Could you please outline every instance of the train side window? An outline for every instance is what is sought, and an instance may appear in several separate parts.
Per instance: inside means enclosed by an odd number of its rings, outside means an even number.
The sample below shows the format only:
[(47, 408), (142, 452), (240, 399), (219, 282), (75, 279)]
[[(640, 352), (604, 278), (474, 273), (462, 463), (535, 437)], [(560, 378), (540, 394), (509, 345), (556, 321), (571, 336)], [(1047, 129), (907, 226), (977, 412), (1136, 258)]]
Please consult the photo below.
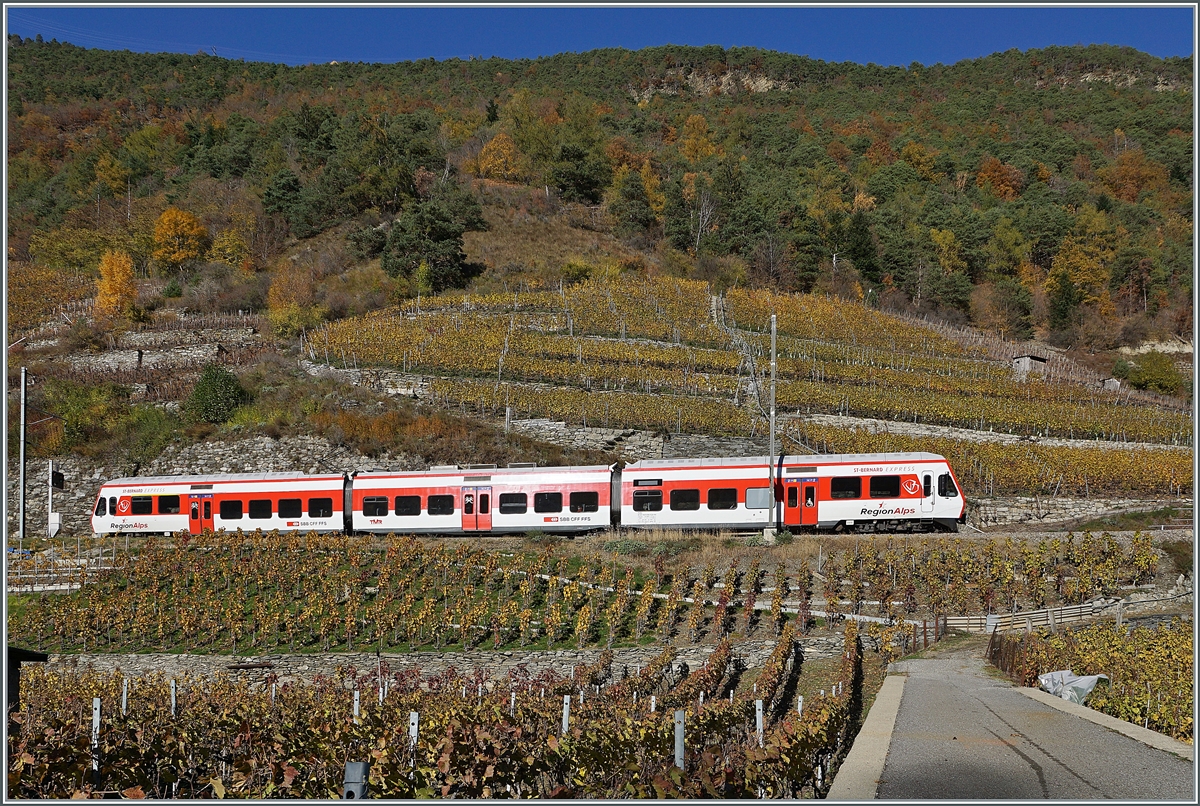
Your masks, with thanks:
[(900, 478), (897, 474), (887, 476), (871, 476), (869, 483), (869, 496), (872, 498), (892, 498), (899, 497), (900, 493)]
[(164, 495), (158, 497), (158, 514), (178, 514), (180, 511), (180, 497), (177, 495)]
[(662, 508), (662, 490), (634, 490), (633, 495), (633, 511), (660, 511)]
[(523, 514), (527, 512), (527, 495), (524, 493), (502, 493), (499, 497), (499, 512), (502, 514)]
[(490, 495), (487, 493), (482, 493), (479, 498), (478, 509), (479, 515), (485, 515), (490, 514)]
[(570, 511), (574, 513), (589, 512), (594, 512), (598, 511), (598, 493), (594, 491), (584, 491), (582, 492), (571, 492), (569, 498), (569, 505)]
[(219, 511), (220, 517), (224, 520), (232, 520), (241, 519), (243, 515), (243, 502), (240, 500), (225, 500), (220, 502), (219, 507)]
[(707, 508), (711, 510), (732, 510), (737, 508), (737, 488), (715, 488), (708, 491), (707, 500)]
[(861, 497), (861, 477), (835, 477), (831, 479), (831, 498), (836, 499), (856, 499)]
[(452, 515), (455, 510), (455, 500), (453, 495), (432, 495), (428, 497), (428, 515)]
[(674, 511), (683, 511), (698, 510), (700, 503), (700, 491), (697, 489), (678, 489), (670, 491), (670, 509)]
[(302, 515), (302, 503), (301, 499), (280, 499), (278, 507), (278, 515), (282, 518), (300, 518)]
[(562, 492), (538, 492), (534, 494), (534, 511), (540, 513), (562, 512)]
[(768, 509), (772, 508), (773, 498), (771, 487), (760, 487), (758, 488), (748, 488), (746, 494), (746, 509)]
[(100, 497), (97, 502), (95, 513), (96, 516), (105, 516), (107, 513), (106, 500), (104, 497)]
[(268, 499), (249, 500), (248, 515), (250, 519), (268, 519), (272, 517), (272, 502)]
[(364, 516), (385, 516), (389, 514), (388, 499), (386, 496), (368, 496), (363, 499), (363, 512)]
[(787, 506), (790, 508), (794, 508), (798, 506), (798, 488), (793, 485), (788, 487), (787, 494)]
[(938, 495), (945, 497), (957, 497), (959, 493), (957, 488), (950, 474), (946, 473), (940, 475), (938, 481)]
[(309, 517), (318, 518), (327, 518), (333, 516), (333, 502), (332, 498), (312, 498), (308, 499), (308, 513)]
[(153, 498), (150, 496), (132, 496), (130, 502), (130, 514), (135, 515), (148, 515), (153, 513)]
[(395, 514), (402, 516), (418, 516), (421, 511), (421, 497), (418, 495), (404, 495), (395, 497)]
[(117, 497), (109, 497), (109, 512), (115, 517), (118, 513), (118, 501)]

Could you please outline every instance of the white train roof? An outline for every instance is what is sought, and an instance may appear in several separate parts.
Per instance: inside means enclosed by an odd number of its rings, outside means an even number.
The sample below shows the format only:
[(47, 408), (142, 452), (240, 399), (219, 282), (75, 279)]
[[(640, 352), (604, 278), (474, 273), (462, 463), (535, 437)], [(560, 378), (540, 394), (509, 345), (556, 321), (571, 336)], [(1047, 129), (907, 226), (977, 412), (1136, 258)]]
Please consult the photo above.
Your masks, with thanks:
[(329, 481), (344, 479), (344, 475), (339, 473), (327, 474), (285, 473), (245, 473), (237, 474), (189, 475), (130, 477), (114, 479), (105, 482), (105, 486), (114, 485), (130, 486), (137, 485), (143, 486), (157, 484), (207, 484), (233, 482), (262, 481), (298, 481), (302, 480)]
[[(867, 464), (923, 461), (946, 461), (942, 455), (926, 452), (894, 452), (889, 453), (855, 454), (826, 454), (783, 457), (783, 466), (795, 465), (804, 466), (840, 464)], [(749, 457), (722, 457), (675, 459), (649, 459), (636, 461), (626, 465), (625, 470), (638, 470), (759, 465), (765, 466), (771, 462), (771, 457), (765, 455)], [(776, 457), (776, 466), (780, 460)]]

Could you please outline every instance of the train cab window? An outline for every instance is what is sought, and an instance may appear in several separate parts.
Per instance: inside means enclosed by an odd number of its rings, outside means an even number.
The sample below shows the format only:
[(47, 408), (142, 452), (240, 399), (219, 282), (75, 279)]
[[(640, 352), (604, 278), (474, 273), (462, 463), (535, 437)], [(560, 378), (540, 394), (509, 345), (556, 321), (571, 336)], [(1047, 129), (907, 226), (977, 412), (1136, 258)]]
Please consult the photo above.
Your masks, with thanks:
[(501, 514), (523, 514), (527, 512), (527, 495), (524, 493), (502, 493), (499, 497), (499, 510)]
[(96, 516), (105, 516), (107, 513), (106, 499), (104, 497), (100, 497), (97, 502), (95, 513)]
[(581, 492), (571, 492), (569, 498), (569, 505), (570, 511), (574, 513), (593, 512), (598, 511), (598, 493), (594, 491), (585, 491)]
[(708, 491), (707, 500), (707, 508), (711, 510), (732, 510), (737, 508), (737, 488), (715, 488)]
[(428, 499), (428, 515), (452, 515), (455, 510), (455, 500), (453, 495), (431, 495)]
[(798, 488), (793, 485), (788, 487), (787, 494), (787, 506), (790, 508), (794, 508), (798, 506)]
[(534, 511), (540, 513), (562, 512), (562, 492), (539, 492), (534, 494)]
[(900, 496), (900, 478), (897, 474), (887, 476), (871, 476), (869, 483), (869, 494), (871, 498), (895, 498)]
[(249, 519), (268, 519), (272, 517), (272, 502), (268, 499), (258, 499), (249, 501), (248, 512)]
[(278, 515), (282, 518), (298, 518), (302, 516), (302, 503), (301, 499), (280, 499), (278, 507)]
[(831, 498), (836, 499), (856, 499), (861, 497), (861, 477), (835, 477), (831, 479)]
[(923, 477), (923, 497), (930, 497), (932, 492), (932, 476), (926, 473)]
[(395, 514), (402, 516), (416, 516), (420, 514), (421, 510), (421, 497), (418, 495), (404, 495), (395, 497)]
[(948, 473), (940, 475), (938, 481), (938, 495), (945, 497), (958, 497), (958, 490), (953, 479)]
[(153, 513), (153, 498), (150, 496), (132, 496), (130, 502), (130, 514), (135, 515), (148, 515)]
[(662, 508), (662, 490), (634, 490), (633, 495), (633, 511), (660, 511)]
[(389, 514), (388, 499), (386, 496), (368, 496), (363, 499), (363, 514), (366, 516), (385, 516)]
[(332, 498), (310, 498), (308, 501), (308, 516), (314, 518), (327, 518), (333, 516), (333, 502)]
[(164, 495), (158, 497), (158, 514), (178, 514), (180, 511), (180, 497), (177, 495)]
[(773, 501), (772, 490), (768, 487), (760, 487), (758, 488), (748, 488), (746, 494), (746, 509), (771, 509)]
[(219, 511), (220, 517), (224, 520), (232, 520), (241, 519), (243, 515), (243, 502), (240, 500), (226, 500), (219, 503)]
[(681, 511), (698, 510), (700, 502), (700, 491), (697, 489), (679, 489), (670, 491), (670, 509), (674, 511)]
[(117, 497), (109, 497), (108, 502), (108, 506), (110, 514), (114, 516), (118, 515), (118, 501)]

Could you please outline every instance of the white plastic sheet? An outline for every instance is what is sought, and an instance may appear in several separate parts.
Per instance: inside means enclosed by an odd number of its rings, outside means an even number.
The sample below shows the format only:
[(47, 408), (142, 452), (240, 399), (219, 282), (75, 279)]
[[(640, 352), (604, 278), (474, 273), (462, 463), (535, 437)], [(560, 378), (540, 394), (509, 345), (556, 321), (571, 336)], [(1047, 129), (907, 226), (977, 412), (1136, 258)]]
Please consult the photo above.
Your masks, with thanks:
[(1065, 700), (1079, 704), (1084, 704), (1085, 700), (1097, 683), (1100, 678), (1109, 679), (1107, 675), (1077, 676), (1070, 669), (1043, 674), (1038, 677), (1040, 687), (1049, 693)]

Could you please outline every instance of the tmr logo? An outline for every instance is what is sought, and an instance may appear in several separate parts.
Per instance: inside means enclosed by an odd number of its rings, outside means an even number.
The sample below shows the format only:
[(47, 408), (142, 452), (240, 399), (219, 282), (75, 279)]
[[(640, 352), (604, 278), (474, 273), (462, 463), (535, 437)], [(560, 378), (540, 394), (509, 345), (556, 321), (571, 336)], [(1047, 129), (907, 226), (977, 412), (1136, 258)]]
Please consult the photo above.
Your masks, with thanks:
[(881, 508), (873, 509), (863, 508), (859, 514), (866, 516), (878, 517), (883, 516), (901, 516), (915, 514), (916, 510), (911, 508), (903, 507), (898, 507), (894, 509), (887, 509)]
[(911, 495), (916, 495), (921, 489), (919, 482), (914, 479), (906, 479), (902, 484), (904, 491)]

